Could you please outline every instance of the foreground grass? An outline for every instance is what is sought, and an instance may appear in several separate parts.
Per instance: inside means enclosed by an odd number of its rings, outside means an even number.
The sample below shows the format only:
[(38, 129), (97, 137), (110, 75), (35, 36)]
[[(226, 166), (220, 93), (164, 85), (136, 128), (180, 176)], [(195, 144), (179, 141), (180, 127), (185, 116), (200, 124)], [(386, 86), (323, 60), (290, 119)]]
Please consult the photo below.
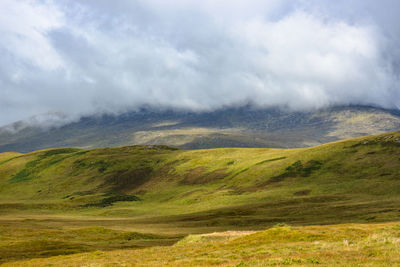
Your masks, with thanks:
[(182, 236), (177, 236), (149, 234), (111, 229), (98, 226), (90, 226), (82, 227), (75, 223), (75, 225), (64, 225), (60, 227), (54, 224), (52, 225), (49, 221), (45, 224), (38, 224), (36, 220), (20, 221), (17, 220), (12, 223), (0, 223), (0, 263), (24, 259), (47, 257), (55, 255), (64, 255), (99, 250), (103, 251), (127, 248), (139, 248), (164, 245), (171, 245), (179, 240)]
[(4, 264), (4, 266), (275, 266), (289, 265), (294, 266), (308, 266), (320, 264), (326, 266), (400, 266), (400, 223), (387, 223), (385, 224), (351, 224), (320, 226), (292, 227), (288, 226), (277, 226), (264, 231), (254, 232), (230, 232), (201, 235), (191, 235), (172, 246), (110, 251), (109, 252), (99, 251), (65, 256), (61, 256)]

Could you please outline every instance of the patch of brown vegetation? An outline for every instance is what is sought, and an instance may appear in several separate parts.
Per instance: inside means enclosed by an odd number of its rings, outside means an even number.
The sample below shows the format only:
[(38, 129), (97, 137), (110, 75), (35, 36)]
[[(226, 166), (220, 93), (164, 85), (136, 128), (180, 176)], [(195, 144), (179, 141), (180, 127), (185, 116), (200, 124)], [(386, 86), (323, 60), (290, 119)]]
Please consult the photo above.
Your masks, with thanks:
[(302, 191), (298, 191), (293, 194), (295, 196), (305, 196), (310, 194), (311, 192), (311, 190), (300, 190)]
[(226, 231), (224, 232), (216, 232), (204, 234), (201, 234), (201, 236), (221, 236), (236, 237), (246, 235), (252, 234), (258, 232), (256, 231)]
[(150, 177), (153, 170), (149, 167), (144, 168), (119, 171), (109, 176), (101, 187), (108, 187), (111, 192), (126, 193), (130, 192), (145, 183)]
[(230, 174), (226, 172), (226, 169), (218, 169), (209, 173), (205, 167), (201, 166), (188, 171), (184, 176), (183, 181), (182, 179), (181, 184), (187, 185), (204, 184), (219, 180), (224, 178), (228, 176)]

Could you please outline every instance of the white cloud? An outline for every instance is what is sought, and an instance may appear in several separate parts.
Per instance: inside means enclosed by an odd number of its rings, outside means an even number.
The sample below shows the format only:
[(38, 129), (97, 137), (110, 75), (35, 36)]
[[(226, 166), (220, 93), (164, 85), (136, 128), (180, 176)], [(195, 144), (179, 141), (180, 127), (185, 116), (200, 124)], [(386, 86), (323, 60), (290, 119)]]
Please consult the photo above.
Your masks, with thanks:
[[(398, 40), (391, 38), (397, 30), (386, 27), (382, 31), (381, 15), (367, 12), (372, 18), (343, 15), (338, 11), (332, 12), (328, 1), (288, 1), (284, 0), (264, 1), (186, 1), (174, 0), (122, 1), (112, 2), (103, 0), (74, 2), (66, 1), (17, 1), (5, 0), (0, 2), (0, 115), (0, 125), (37, 114), (60, 112), (74, 118), (101, 112), (121, 112), (145, 105), (196, 110), (206, 110), (249, 103), (261, 106), (284, 106), (295, 109), (307, 109), (342, 104), (370, 104), (392, 108), (400, 105), (397, 66), (399, 57), (395, 49)], [(361, 10), (364, 2), (356, 1), (349, 4), (339, 1), (338, 5), (344, 9)], [(382, 5), (379, 10), (393, 7)]]
[(51, 70), (62, 66), (62, 60), (61, 60), (46, 33), (54, 29), (62, 27), (64, 22), (62, 12), (50, 2), (38, 3), (31, 1), (24, 1), (2, 0), (0, 3), (1, 16), (0, 17), (0, 40), (1, 48), (7, 51), (17, 58), (15, 60), (22, 59), (29, 60), (30, 63), (44, 69)]
[(368, 104), (372, 103), (388, 107), (393, 106), (390, 102), (379, 102), (375, 95), (367, 93), (390, 90), (392, 73), (385, 69), (385, 64), (382, 60), (379, 49), (380, 43), (374, 31), (368, 27), (352, 26), (340, 21), (325, 21), (317, 17), (301, 12), (296, 12), (276, 22), (253, 21), (243, 24), (237, 33), (238, 38), (242, 37), (246, 45), (247, 58), (252, 60), (253, 71), (248, 75), (258, 74), (259, 83), (262, 87), (261, 94), (265, 95), (265, 98), (254, 98), (259, 105), (286, 104), (293, 108), (316, 108), (333, 104), (342, 104), (359, 103)]

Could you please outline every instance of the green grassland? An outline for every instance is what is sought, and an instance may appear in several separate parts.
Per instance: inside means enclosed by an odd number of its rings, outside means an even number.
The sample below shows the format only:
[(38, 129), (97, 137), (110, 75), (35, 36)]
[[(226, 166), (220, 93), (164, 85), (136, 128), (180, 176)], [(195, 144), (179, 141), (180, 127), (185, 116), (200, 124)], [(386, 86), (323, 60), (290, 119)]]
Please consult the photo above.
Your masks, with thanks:
[[(169, 147), (147, 145), (87, 150), (67, 148), (43, 150), (26, 154), (12, 153), (0, 153), (0, 262), (87, 252), (76, 256), (76, 266), (98, 261), (105, 264), (105, 257), (110, 257), (110, 264), (124, 253), (133, 260), (153, 264), (156, 256), (167, 257), (164, 263), (173, 265), (236, 264), (252, 264), (259, 259), (261, 263), (281, 264), (288, 263), (297, 265), (312, 264), (314, 260), (332, 264), (336, 261), (343, 265), (356, 264), (362, 260), (369, 261), (368, 257), (348, 257), (340, 261), (340, 255), (344, 249), (351, 255), (372, 253), (377, 261), (398, 261), (399, 253), (389, 259), (385, 256), (388, 250), (398, 249), (398, 244), (373, 243), (369, 250), (369, 236), (382, 235), (397, 240), (399, 226), (375, 223), (400, 221), (400, 132), (346, 140), (310, 148), (282, 149), (229, 148), (201, 150), (182, 150)], [(274, 228), (238, 238), (189, 243), (188, 247), (182, 245), (195, 235), (213, 232), (263, 230), (278, 224), (289, 224), (295, 228)], [(338, 235), (337, 240), (323, 234), (332, 229), (344, 229), (348, 226), (321, 226), (314, 228), (306, 225), (330, 225), (348, 223), (369, 223), (355, 226), (370, 233), (361, 236), (349, 230), (349, 237)], [(259, 235), (269, 240), (267, 233), (282, 231), (282, 245), (274, 249), (270, 242), (252, 241), (251, 237)], [(291, 241), (292, 231), (308, 232), (316, 230), (318, 238)], [(32, 262), (33, 266), (50, 263), (67, 265), (73, 255)], [(243, 251), (239, 258), (229, 258), (230, 249)], [(170, 245), (190, 234), (192, 235), (167, 248), (159, 246)], [(264, 256), (257, 256), (257, 250), (264, 251)], [(123, 249), (113, 252), (89, 252)], [(348, 246), (343, 247), (343, 240), (348, 240)], [(154, 247), (143, 250), (131, 248)], [(334, 249), (330, 257), (328, 252), (329, 248)], [(180, 256), (177, 252), (188, 250)]]

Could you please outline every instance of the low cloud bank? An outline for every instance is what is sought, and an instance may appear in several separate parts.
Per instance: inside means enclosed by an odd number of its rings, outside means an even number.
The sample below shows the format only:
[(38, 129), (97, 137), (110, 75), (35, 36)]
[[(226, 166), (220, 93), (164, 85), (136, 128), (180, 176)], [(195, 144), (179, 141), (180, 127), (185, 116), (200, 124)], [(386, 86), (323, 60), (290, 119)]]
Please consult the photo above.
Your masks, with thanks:
[(0, 126), (39, 114), (61, 114), (64, 122), (84, 115), (125, 112), (145, 106), (196, 111), (206, 111), (225, 107), (249, 104), (259, 107), (283, 107), (295, 110), (306, 110), (336, 105), (358, 104), (394, 108), (400, 108), (399, 68), (400, 64), (400, 25), (398, 15), (400, 4), (393, 0), (379, 1), (359, 0), (353, 1), (303, 0), (244, 1), (210, 0), (204, 1), (182, 0), (111, 1), (105, 0), (73, 1), (26, 1), (2, 0), (0, 4)]

